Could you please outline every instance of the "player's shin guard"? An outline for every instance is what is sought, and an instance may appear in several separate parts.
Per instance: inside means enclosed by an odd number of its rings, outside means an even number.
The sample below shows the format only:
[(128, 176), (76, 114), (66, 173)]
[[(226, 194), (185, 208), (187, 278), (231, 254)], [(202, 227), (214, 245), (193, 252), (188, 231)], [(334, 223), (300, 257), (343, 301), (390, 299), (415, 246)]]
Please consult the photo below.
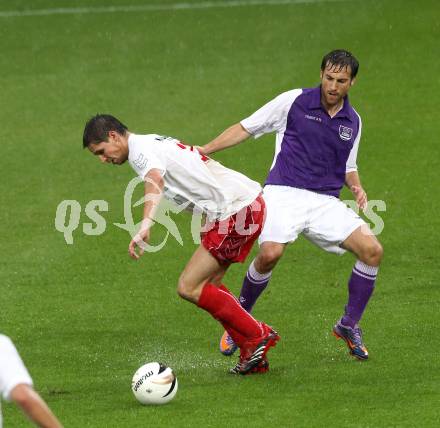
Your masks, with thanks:
[(267, 286), (270, 280), (272, 272), (262, 274), (257, 271), (254, 264), (255, 260), (253, 260), (249, 267), (246, 275), (244, 279), (239, 298), (241, 306), (250, 313), (256, 301)]
[(211, 314), (216, 319), (222, 323), (226, 330), (231, 329), (231, 331), (240, 334), (236, 336), (239, 342), (242, 342), (241, 336), (247, 339), (254, 338), (261, 336), (262, 332), (260, 324), (248, 313), (242, 308), (235, 297), (228, 291), (218, 288), (214, 285), (209, 283), (204, 286), (197, 305)]
[(345, 313), (341, 320), (341, 324), (354, 328), (360, 320), (374, 289), (376, 277), (378, 271), (378, 267), (369, 266), (358, 260), (354, 266), (348, 285), (349, 295), (348, 302), (345, 308)]

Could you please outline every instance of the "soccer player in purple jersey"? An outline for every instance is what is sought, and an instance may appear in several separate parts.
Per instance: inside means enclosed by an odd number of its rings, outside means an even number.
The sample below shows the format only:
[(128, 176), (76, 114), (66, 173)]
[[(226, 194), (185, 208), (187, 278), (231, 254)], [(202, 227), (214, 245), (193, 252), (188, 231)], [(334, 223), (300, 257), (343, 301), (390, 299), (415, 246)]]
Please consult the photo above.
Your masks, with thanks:
[[(338, 198), (344, 184), (351, 190), (359, 207), (364, 210), (367, 205), (367, 196), (362, 186), (357, 169), (356, 159), (360, 140), (362, 123), (359, 115), (350, 104), (347, 95), (356, 78), (359, 63), (349, 51), (335, 50), (324, 56), (321, 64), (320, 85), (314, 88), (296, 89), (281, 94), (247, 118), (229, 128), (201, 149), (202, 154), (207, 155), (238, 144), (251, 136), (257, 138), (266, 133), (276, 132), (275, 156), (265, 184), (264, 195), (267, 205), (267, 219), (259, 240), (260, 246), (259, 253), (250, 265), (241, 290), (240, 303), (249, 312), (260, 295), (267, 286), (274, 268), (281, 257), (287, 244), (294, 241), (301, 233), (310, 241), (326, 251), (342, 255), (347, 250), (355, 255), (356, 259), (348, 284), (348, 300), (343, 315), (333, 328), (334, 335), (347, 343), (351, 355), (361, 360), (368, 359), (368, 352), (364, 344), (359, 322), (375, 287), (376, 278), (383, 253), (382, 247), (365, 222)], [(221, 352), (229, 356), (236, 350), (233, 341), (225, 332), (220, 343)]]

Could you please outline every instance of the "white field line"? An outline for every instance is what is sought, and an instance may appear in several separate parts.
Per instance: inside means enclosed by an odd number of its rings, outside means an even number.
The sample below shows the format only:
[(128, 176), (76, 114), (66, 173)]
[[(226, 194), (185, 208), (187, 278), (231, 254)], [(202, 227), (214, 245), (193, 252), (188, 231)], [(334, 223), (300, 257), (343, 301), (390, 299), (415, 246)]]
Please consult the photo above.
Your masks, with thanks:
[(218, 1), (207, 1), (196, 3), (155, 4), (135, 5), (107, 6), (68, 8), (30, 9), (19, 10), (0, 11), (0, 18), (38, 16), (61, 15), (89, 14), (93, 13), (97, 14), (104, 13), (131, 12), (173, 11), (178, 10), (203, 9), (253, 6), (262, 5), (269, 6), (288, 5), (312, 3), (321, 3), (341, 1), (344, 0), (229, 0), (231, 1), (220, 0)]

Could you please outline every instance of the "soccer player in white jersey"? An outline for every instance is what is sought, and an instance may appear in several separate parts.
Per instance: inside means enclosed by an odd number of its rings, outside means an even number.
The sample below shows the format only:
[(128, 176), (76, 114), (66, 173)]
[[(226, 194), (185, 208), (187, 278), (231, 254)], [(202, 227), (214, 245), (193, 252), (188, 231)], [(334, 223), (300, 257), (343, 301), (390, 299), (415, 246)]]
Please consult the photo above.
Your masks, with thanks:
[[(344, 184), (351, 190), (359, 207), (365, 210), (368, 196), (362, 187), (358, 172), (356, 159), (361, 135), (361, 118), (350, 104), (347, 95), (355, 80), (359, 65), (357, 60), (349, 51), (335, 50), (324, 56), (321, 64), (320, 85), (314, 88), (296, 89), (281, 94), (247, 118), (229, 128), (208, 144), (200, 148), (200, 152), (207, 155), (238, 144), (251, 136), (257, 138), (266, 133), (276, 133), (275, 157), (265, 184), (264, 195), (267, 205), (267, 219), (259, 239), (260, 247), (259, 253), (250, 265), (241, 290), (240, 301), (243, 307), (250, 312), (257, 299), (268, 284), (273, 270), (283, 253), (287, 244), (296, 240), (299, 234), (326, 251), (342, 255), (347, 249), (357, 258), (348, 283), (348, 300), (344, 313), (333, 329), (334, 335), (347, 343), (351, 355), (362, 360), (368, 359), (368, 352), (363, 342), (362, 333), (358, 324), (372, 294), (383, 253), (382, 247), (365, 222), (339, 199), (339, 193)], [(232, 354), (236, 347), (226, 331), (220, 342), (220, 349), (226, 355)]]
[(84, 129), (83, 146), (87, 148), (103, 162), (120, 165), (127, 161), (138, 175), (145, 182), (144, 189), (145, 196), (143, 220), (139, 231), (129, 244), (129, 255), (134, 259), (138, 259), (149, 240), (152, 221), (162, 194), (189, 209), (194, 208), (206, 214), (208, 224), (200, 245), (184, 269), (178, 281), (178, 292), (180, 296), (207, 311), (220, 322), (241, 349), (239, 361), (231, 371), (237, 375), (268, 371), (266, 353), (279, 339), (277, 332), (265, 324), (256, 320), (240, 306), (237, 300), (222, 283), (222, 279), (231, 263), (243, 262), (261, 231), (265, 215), (265, 206), (260, 185), (241, 174), (225, 167), (176, 139), (155, 134), (138, 135), (128, 131), (127, 127), (112, 115), (97, 115), (89, 120)]
[[(63, 427), (40, 396), (33, 388), (32, 380), (22, 360), (10, 338), (4, 335), (0, 334), (0, 395), (4, 400), (13, 401), (19, 405), (24, 412), (37, 426), (49, 428), (58, 428)], [(0, 410), (0, 428), (2, 427), (1, 408)]]

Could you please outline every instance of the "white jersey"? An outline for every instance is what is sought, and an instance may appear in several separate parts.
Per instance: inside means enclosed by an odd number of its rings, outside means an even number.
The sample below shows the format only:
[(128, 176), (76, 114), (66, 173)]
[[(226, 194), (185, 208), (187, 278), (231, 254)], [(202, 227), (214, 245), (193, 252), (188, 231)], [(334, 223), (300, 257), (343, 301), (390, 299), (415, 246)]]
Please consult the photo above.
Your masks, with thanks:
[(147, 173), (154, 168), (160, 170), (164, 180), (164, 196), (188, 210), (197, 210), (206, 214), (210, 221), (223, 220), (236, 213), (244, 207), (252, 203), (262, 190), (259, 184), (242, 174), (227, 168), (216, 161), (200, 154), (194, 147), (188, 146), (176, 139), (155, 134), (143, 135), (130, 134), (128, 142), (129, 146), (129, 163), (140, 178), (144, 179)]
[[(0, 334), (0, 395), (6, 400), (10, 400), (10, 393), (17, 385), (22, 384), (32, 385), (32, 380), (12, 341), (7, 336)], [(0, 410), (0, 428), (2, 427), (1, 408)]]

